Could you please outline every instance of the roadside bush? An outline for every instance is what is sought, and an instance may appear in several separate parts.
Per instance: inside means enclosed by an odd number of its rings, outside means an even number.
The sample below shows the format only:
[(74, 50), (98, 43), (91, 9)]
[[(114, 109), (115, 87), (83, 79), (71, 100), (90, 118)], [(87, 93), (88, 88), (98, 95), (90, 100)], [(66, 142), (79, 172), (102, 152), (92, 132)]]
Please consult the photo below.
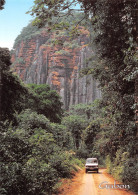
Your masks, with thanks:
[(83, 147), (84, 148), (79, 148), (76, 152), (76, 156), (80, 158), (86, 159), (89, 155), (89, 153), (87, 149)]
[[(13, 131), (12, 128), (10, 128), (4, 130), (1, 137), (2, 145), (0, 152), (1, 156), (0, 160), (1, 170), (1, 179), (0, 177), (1, 185), (1, 194), (6, 195), (16, 195), (14, 194), (23, 195), (40, 195), (46, 193), (50, 194), (53, 187), (60, 178), (58, 170), (56, 170), (50, 162), (50, 157), (55, 156), (59, 149), (55, 142), (51, 133), (47, 133), (44, 129), (35, 129), (32, 135), (27, 135), (28, 129), (24, 130), (25, 129), (18, 129)], [(69, 169), (70, 164), (63, 163), (66, 159), (62, 159), (62, 164), (66, 166)], [(57, 157), (60, 158), (60, 156)]]
[(113, 165), (109, 155), (106, 157), (105, 164), (106, 162), (107, 171), (108, 173), (112, 173)]
[(13, 134), (12, 128), (8, 128), (3, 125), (3, 127), (0, 127), (0, 141), (1, 145), (0, 150), (0, 181), (1, 185), (0, 192), (1, 195), (9, 195), (22, 194), (26, 195), (27, 194), (26, 189), (27, 189), (26, 185), (28, 182), (26, 175), (23, 174), (24, 166), (28, 159), (28, 156), (31, 155), (31, 147), (26, 140), (24, 140)]
[(0, 195), (16, 195), (14, 194), (22, 195), (36, 195), (51, 194), (56, 185), (61, 178), (70, 177), (72, 176), (72, 171), (77, 170), (75, 164), (81, 165), (81, 161), (75, 159), (73, 152), (63, 151), (63, 149), (60, 145), (56, 144), (54, 137), (62, 139), (62, 134), (56, 137), (56, 133), (60, 131), (58, 131), (53, 135), (52, 130), (53, 132), (52, 126), (49, 121), (45, 116), (27, 110), (21, 113), (18, 117), (19, 126), (13, 127), (4, 127), (4, 126), (0, 128), (0, 143), (1, 141), (0, 155), (1, 175), (0, 180), (1, 184)]
[(75, 157), (72, 157), (71, 162), (73, 166), (74, 171), (75, 170), (78, 170), (78, 168), (83, 168), (84, 166), (85, 160), (83, 159), (79, 159)]
[(138, 173), (137, 175), (138, 164), (136, 163), (136, 159), (132, 158), (129, 153), (130, 152), (123, 152), (124, 149), (122, 148), (120, 149), (116, 152), (116, 158), (114, 160), (112, 172), (111, 172), (115, 179), (116, 179), (128, 185), (130, 185), (131, 189), (135, 191), (137, 189)]
[(55, 153), (55, 154), (51, 156), (50, 161), (51, 166), (55, 169), (57, 170), (59, 177), (65, 178), (66, 177), (71, 177), (71, 173), (72, 163), (71, 165), (69, 154), (68, 154), (64, 152), (65, 153), (61, 152), (63, 153), (59, 152), (61, 153)]
[(125, 174), (124, 169), (125, 171), (125, 165), (128, 159), (128, 155), (130, 155), (126, 152), (123, 152), (123, 149), (119, 149), (116, 153), (116, 156), (114, 160), (112, 172), (111, 172), (112, 174), (117, 180), (122, 181), (123, 179), (123, 175)]
[(125, 150), (125, 148), (120, 148), (116, 153), (116, 157), (111, 161), (109, 154), (106, 158), (106, 162), (107, 172), (113, 175), (114, 178), (119, 181), (122, 182), (127, 185), (130, 185), (130, 189), (134, 191), (137, 191), (137, 189), (138, 173), (137, 175), (138, 164), (136, 163), (136, 159), (132, 157), (131, 156), (129, 152), (124, 152)]
[(28, 180), (27, 187), (27, 194), (32, 195), (40, 194), (40, 195), (45, 193), (49, 194), (53, 191), (52, 190), (53, 187), (59, 179), (57, 171), (48, 163), (48, 165), (44, 160), (42, 161), (38, 160), (38, 158), (31, 158), (27, 163), (24, 170), (24, 174), (25, 174)]
[(131, 190), (133, 190), (137, 192), (138, 192), (137, 184), (138, 178), (138, 171), (137, 173), (138, 167), (138, 163), (136, 163), (136, 159), (132, 158), (130, 158), (126, 163), (124, 169), (124, 173), (122, 177), (122, 181), (125, 183), (130, 185)]

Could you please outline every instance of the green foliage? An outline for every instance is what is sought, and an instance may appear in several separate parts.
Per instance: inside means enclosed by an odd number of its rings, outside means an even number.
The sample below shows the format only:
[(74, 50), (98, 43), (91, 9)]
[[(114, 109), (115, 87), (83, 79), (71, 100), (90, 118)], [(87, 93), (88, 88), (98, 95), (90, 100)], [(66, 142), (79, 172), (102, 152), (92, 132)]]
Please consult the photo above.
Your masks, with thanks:
[(87, 147), (87, 150), (90, 151), (92, 150), (94, 145), (96, 141), (96, 137), (98, 133), (100, 130), (100, 124), (98, 120), (93, 120), (85, 130), (84, 133), (84, 141)]
[[(32, 110), (28, 109), (23, 111), (17, 116), (17, 124), (19, 128), (29, 130), (27, 131), (31, 130), (31, 131), (37, 128), (41, 128), (47, 130), (45, 131), (50, 131), (50, 122), (45, 116), (41, 114), (37, 114), (36, 112), (32, 112)], [(28, 131), (27, 134), (29, 133)]]
[(126, 183), (130, 184), (131, 189), (135, 190), (136, 191), (137, 191), (137, 187), (138, 175), (137, 176), (138, 163), (135, 162), (137, 162), (136, 158), (127, 158), (126, 160), (125, 167), (122, 168), (124, 168), (121, 174), (121, 178), (124, 183)]
[(58, 172), (60, 177), (64, 178), (66, 177), (70, 177), (71, 175), (72, 166), (70, 166), (71, 163), (70, 162), (71, 158), (69, 154), (65, 153), (58, 153), (54, 155), (53, 155), (50, 160), (50, 162), (53, 168), (54, 167)]
[[(72, 36), (73, 31), (79, 34), (81, 34), (81, 33), (76, 27), (77, 25), (84, 26), (88, 27), (88, 20), (84, 19), (85, 17), (86, 16), (82, 13), (78, 13), (80, 12), (73, 11), (72, 15), (65, 14), (61, 13), (59, 17), (56, 16), (52, 18), (53, 17), (47, 18), (42, 18), (44, 19), (43, 24), (40, 22), (42, 21), (37, 18), (33, 20), (35, 21), (31, 21), (27, 26), (23, 28), (20, 34), (15, 40), (13, 49), (14, 48), (22, 41), (30, 39), (37, 35), (39, 35), (43, 30), (48, 31), (56, 32), (56, 36), (55, 43), (59, 40), (56, 39), (59, 37), (68, 36)], [(75, 41), (73, 44), (72, 42), (71, 48), (75, 48), (80, 45), (77, 44), (76, 46)], [(54, 42), (52, 43), (52, 39), (51, 42), (53, 45), (54, 43)], [(39, 13), (36, 14), (39, 15)], [(42, 9), (41, 7), (40, 9)], [(71, 30), (72, 29), (74, 30)]]
[(44, 84), (42, 84), (38, 85), (34, 84), (27, 85), (31, 91), (30, 95), (26, 101), (26, 108), (28, 108), (32, 109), (32, 110), (37, 112), (37, 113), (45, 115), (51, 122), (55, 122), (58, 123), (61, 121), (62, 113), (63, 112), (61, 107), (62, 107), (61, 99), (60, 97), (55, 90), (50, 90), (50, 88), (48, 85)]
[[(1, 107), (0, 111), (1, 111), (0, 117), (2, 121), (3, 120), (16, 121), (15, 113), (20, 113), (23, 109), (28, 108), (33, 110), (39, 113), (39, 114), (43, 114), (47, 117), (53, 122), (59, 122), (61, 121), (62, 111), (62, 107), (61, 109), (62, 104), (59, 96), (56, 91), (49, 89), (51, 88), (47, 85), (34, 85), (36, 84), (29, 85), (29, 88), (25, 87), (25, 85), (19, 80), (17, 76), (13, 75), (9, 70), (9, 66), (11, 65), (10, 58), (10, 54), (8, 50), (0, 48), (0, 52), (1, 76), (2, 87), (0, 87), (1, 94), (2, 94), (0, 103)], [(24, 63), (23, 59), (19, 58), (16, 62), (20, 63), (20, 64)]]
[(90, 152), (88, 150), (85, 145), (81, 145), (81, 149), (80, 147), (76, 152), (76, 156), (79, 158), (85, 159), (90, 156)]
[(28, 195), (32, 195), (39, 194), (37, 195), (47, 194), (51, 194), (60, 179), (66, 177), (71, 177), (72, 171), (76, 171), (77, 169), (76, 165), (82, 165), (81, 161), (76, 159), (73, 155), (73, 152), (64, 151), (61, 147), (63, 147), (63, 144), (58, 142), (64, 142), (56, 133), (61, 133), (60, 130), (65, 131), (65, 127), (61, 125), (57, 128), (61, 129), (54, 133), (56, 125), (50, 123), (48, 119), (44, 115), (39, 115), (35, 112), (31, 112), (30, 110), (26, 110), (18, 116), (18, 123), (16, 127), (8, 126), (2, 124), (0, 128), (0, 140), (1, 144), (0, 153), (1, 177), (0, 179), (1, 183), (1, 194), (9, 195), (20, 194)]
[(0, 56), (1, 70), (2, 68), (5, 72), (6, 70), (9, 71), (9, 66), (11, 65), (10, 58), (10, 53), (8, 49), (6, 48), (1, 48), (0, 46)]
[[(1, 179), (0, 177), (1, 183), (1, 194), (16, 194), (18, 191), (18, 194), (22, 194), (23, 187), (25, 189), (26, 189), (26, 185), (27, 183), (25, 175), (23, 175), (23, 166), (27, 160), (27, 154), (28, 156), (31, 152), (31, 148), (25, 140), (19, 138), (15, 135), (13, 133), (12, 129), (9, 129), (3, 125), (1, 125), (0, 130), (0, 137), (1, 145), (0, 154), (1, 175)], [(26, 195), (26, 190), (25, 193)]]
[[(61, 29), (62, 28), (69, 29), (70, 25), (76, 27), (78, 23), (81, 24), (86, 25), (87, 21), (86, 19), (84, 23), (85, 14), (82, 11), (81, 14), (77, 12), (76, 11), (73, 7), (71, 7), (76, 5), (76, 1), (71, 1), (70, 3), (66, 1), (50, 1), (44, 2), (40, 0), (39, 2), (34, 2), (34, 6), (33, 6), (31, 11), (27, 12), (34, 16), (35, 16), (35, 20), (33, 21), (33, 25), (36, 25), (40, 27), (45, 26), (43, 25), (48, 24), (52, 29), (57, 28)], [(67, 10), (69, 11), (64, 11)], [(74, 27), (73, 29), (75, 29)]]
[(24, 85), (18, 78), (18, 77), (14, 75), (10, 72), (4, 72), (2, 76), (2, 85), (3, 83), (2, 91), (2, 120), (14, 120), (15, 116), (14, 115), (15, 113), (19, 113), (23, 108), (24, 102), (24, 97), (28, 92), (27, 88)]
[[(0, 100), (1, 107), (0, 112), (1, 110), (1, 119), (2, 121), (7, 120), (11, 121), (15, 120), (15, 113), (19, 113), (23, 108), (24, 102), (24, 95), (29, 93), (28, 92), (27, 88), (24, 85), (18, 78), (18, 77), (14, 75), (10, 72), (9, 68), (11, 64), (10, 59), (10, 54), (9, 50), (4, 48), (5, 49), (0, 48), (0, 63), (1, 69), (0, 73), (1, 75), (1, 79), (2, 87), (0, 87), (1, 101)], [(1, 103), (2, 101), (2, 105)]]
[(71, 116), (64, 117), (63, 121), (62, 123), (66, 126), (68, 131), (70, 131), (73, 137), (74, 143), (74, 147), (77, 149), (79, 149), (81, 141), (81, 139), (82, 131), (86, 128), (87, 124), (87, 122), (83, 117), (76, 115), (69, 115)]
[(59, 124), (51, 123), (51, 133), (53, 134), (54, 138), (56, 141), (56, 142), (60, 147), (68, 149), (68, 150), (73, 148), (73, 140), (71, 132), (69, 131), (65, 125), (61, 124)]
[(29, 22), (28, 26), (23, 28), (20, 35), (18, 35), (18, 36), (15, 40), (13, 48), (16, 47), (17, 44), (24, 40), (30, 39), (35, 35), (39, 34), (41, 30), (39, 30), (37, 26), (32, 26), (31, 22), (30, 24)]
[[(100, 103), (100, 100), (96, 100), (91, 104), (90, 105), (84, 104), (80, 104), (73, 106), (71, 106), (69, 112), (65, 113), (65, 117), (63, 118), (62, 123), (66, 126), (67, 130), (66, 131), (70, 132), (73, 139), (73, 147), (71, 148), (75, 149), (76, 153), (76, 155), (80, 158), (86, 158), (90, 156), (91, 155), (95, 155), (94, 152), (94, 150), (98, 151), (97, 147), (96, 150), (94, 147), (97, 141), (98, 141), (97, 138), (99, 139), (98, 134), (99, 133), (101, 129), (100, 124), (101, 126), (100, 110), (98, 107)], [(101, 155), (101, 153), (100, 153), (95, 157), (100, 157)]]
[(108, 173), (112, 173), (113, 166), (113, 162), (112, 164), (109, 154), (106, 158), (105, 164), (106, 162), (107, 171)]
[(78, 104), (74, 106), (71, 106), (70, 108), (70, 112), (69, 112), (72, 116), (73, 114), (76, 115), (83, 116), (85, 118), (89, 120), (90, 118), (90, 120), (95, 118), (98, 117), (100, 110), (99, 111), (98, 106), (100, 102), (100, 100), (96, 99), (93, 103), (89, 104)]
[(107, 156), (106, 161), (107, 171), (113, 175), (115, 179), (119, 180), (117, 181), (122, 181), (127, 184), (129, 184), (131, 189), (135, 190), (137, 187), (137, 182), (138, 178), (137, 173), (137, 166), (138, 166), (136, 162), (137, 161), (136, 158), (131, 158), (129, 152), (123, 152), (126, 151), (122, 148), (116, 152), (116, 156), (113, 162), (110, 158), (111, 157)]

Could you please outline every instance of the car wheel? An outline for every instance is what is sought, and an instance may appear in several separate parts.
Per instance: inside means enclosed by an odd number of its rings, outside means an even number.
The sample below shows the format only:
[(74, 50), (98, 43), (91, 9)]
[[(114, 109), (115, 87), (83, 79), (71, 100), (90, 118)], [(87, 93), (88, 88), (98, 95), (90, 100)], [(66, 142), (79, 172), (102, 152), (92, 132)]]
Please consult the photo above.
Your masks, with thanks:
[(87, 173), (88, 171), (86, 168), (85, 172)]
[(98, 174), (98, 169), (97, 172)]

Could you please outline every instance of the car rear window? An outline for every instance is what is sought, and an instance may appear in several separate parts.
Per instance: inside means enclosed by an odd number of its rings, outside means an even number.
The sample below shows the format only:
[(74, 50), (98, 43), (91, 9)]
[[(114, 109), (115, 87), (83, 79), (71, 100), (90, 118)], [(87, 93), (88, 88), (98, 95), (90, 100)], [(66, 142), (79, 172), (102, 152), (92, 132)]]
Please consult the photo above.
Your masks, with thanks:
[(97, 159), (87, 159), (86, 162), (89, 163), (98, 163)]

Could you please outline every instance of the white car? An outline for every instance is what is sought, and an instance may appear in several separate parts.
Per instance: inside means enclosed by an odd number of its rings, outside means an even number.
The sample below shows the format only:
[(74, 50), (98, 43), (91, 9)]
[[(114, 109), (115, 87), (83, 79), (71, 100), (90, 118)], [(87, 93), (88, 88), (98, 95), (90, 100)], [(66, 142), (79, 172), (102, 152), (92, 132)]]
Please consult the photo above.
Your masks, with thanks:
[(97, 158), (87, 158), (86, 160), (85, 169), (86, 173), (89, 171), (96, 171), (98, 174), (98, 162)]

